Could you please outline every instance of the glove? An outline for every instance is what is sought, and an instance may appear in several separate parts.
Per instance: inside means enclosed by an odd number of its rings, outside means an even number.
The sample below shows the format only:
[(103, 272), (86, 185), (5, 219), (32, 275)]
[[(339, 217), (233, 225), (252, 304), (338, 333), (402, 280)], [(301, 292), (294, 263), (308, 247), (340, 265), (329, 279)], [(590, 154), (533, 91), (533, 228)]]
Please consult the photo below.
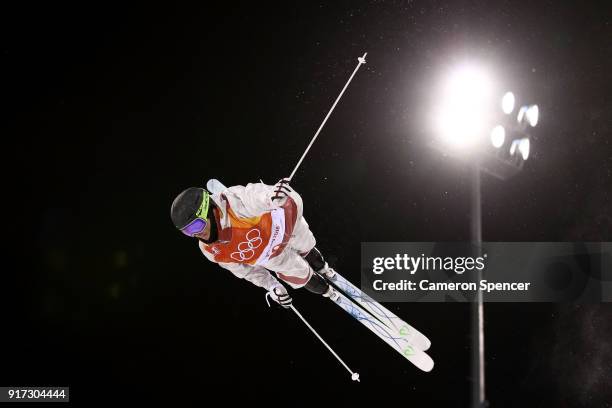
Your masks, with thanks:
[(278, 285), (269, 290), (269, 291), (266, 295), (266, 302), (269, 295), (272, 299), (284, 308), (289, 308), (292, 303), (292, 299), (283, 285)]
[(287, 178), (283, 178), (276, 183), (274, 187), (274, 194), (272, 198), (272, 202), (273, 201), (277, 199), (282, 200), (282, 199), (287, 197), (289, 193), (293, 192), (292, 188), (289, 185), (290, 181), (291, 180)]

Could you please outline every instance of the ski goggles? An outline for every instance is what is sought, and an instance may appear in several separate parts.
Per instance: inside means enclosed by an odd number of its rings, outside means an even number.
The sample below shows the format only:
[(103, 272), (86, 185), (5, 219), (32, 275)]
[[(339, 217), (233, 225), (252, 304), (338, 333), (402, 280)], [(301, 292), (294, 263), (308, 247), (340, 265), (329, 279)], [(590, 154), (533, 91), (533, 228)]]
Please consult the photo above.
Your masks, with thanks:
[(192, 237), (197, 234), (203, 232), (208, 222), (206, 218), (208, 214), (210, 200), (210, 196), (205, 190), (204, 192), (203, 199), (199, 209), (196, 213), (196, 218), (185, 226), (180, 231), (186, 235)]

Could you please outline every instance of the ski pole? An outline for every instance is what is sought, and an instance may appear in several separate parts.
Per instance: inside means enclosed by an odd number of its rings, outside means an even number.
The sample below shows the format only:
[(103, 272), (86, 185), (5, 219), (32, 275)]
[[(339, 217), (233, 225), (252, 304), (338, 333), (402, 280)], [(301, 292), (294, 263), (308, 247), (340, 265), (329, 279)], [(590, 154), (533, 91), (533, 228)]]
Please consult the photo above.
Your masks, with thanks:
[(365, 59), (367, 54), (367, 51), (363, 56), (358, 58), (358, 63), (355, 69), (342, 90), (329, 111), (304, 152), (288, 179), (291, 181), (297, 170), (313, 144), (337, 104), (361, 65), (366, 63)]
[(346, 369), (351, 375), (351, 379), (354, 381), (360, 382), (359, 375), (358, 373), (352, 371), (348, 366), (338, 355), (323, 339), (298, 311), (293, 305), (290, 305), (291, 310), (292, 310), (316, 336), (321, 342), (332, 354)]

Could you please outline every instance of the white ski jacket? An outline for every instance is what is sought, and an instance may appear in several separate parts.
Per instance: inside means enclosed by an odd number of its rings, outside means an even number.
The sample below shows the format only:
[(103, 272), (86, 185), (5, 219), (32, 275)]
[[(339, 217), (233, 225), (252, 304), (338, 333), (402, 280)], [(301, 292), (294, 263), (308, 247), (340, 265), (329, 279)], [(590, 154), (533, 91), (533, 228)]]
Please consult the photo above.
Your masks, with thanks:
[[(270, 214), (267, 218), (277, 230), (284, 230), (287, 223), (294, 223), (302, 217), (302, 199), (296, 192), (291, 193), (289, 198), (272, 201), (274, 193), (274, 186), (258, 183), (250, 183), (245, 186), (233, 186), (212, 195), (211, 198), (219, 210), (219, 242), (227, 242), (227, 235), (221, 232), (235, 231), (236, 223), (242, 220), (249, 222), (256, 222), (260, 217)], [(199, 241), (200, 250), (209, 260), (218, 264), (229, 271), (237, 277), (249, 281), (255, 285), (269, 290), (281, 283), (264, 267), (269, 261), (270, 256), (283, 251), (286, 244), (282, 244), (282, 232), (279, 237), (270, 233), (267, 223), (263, 228), (268, 228), (262, 234), (269, 236), (268, 248), (262, 249), (258, 246), (257, 250), (262, 252), (256, 259), (252, 259), (249, 255), (256, 255), (251, 249), (261, 242), (258, 234), (255, 238), (251, 232), (251, 239), (240, 243), (239, 248), (244, 248), (244, 251), (236, 251), (231, 253), (231, 262), (221, 262), (216, 254), (218, 250), (214, 243), (208, 245)], [(294, 220), (289, 220), (288, 214), (283, 208), (288, 200), (293, 200), (294, 213), (289, 216)], [(261, 230), (261, 223), (255, 226)], [(260, 234), (259, 230), (253, 232)]]

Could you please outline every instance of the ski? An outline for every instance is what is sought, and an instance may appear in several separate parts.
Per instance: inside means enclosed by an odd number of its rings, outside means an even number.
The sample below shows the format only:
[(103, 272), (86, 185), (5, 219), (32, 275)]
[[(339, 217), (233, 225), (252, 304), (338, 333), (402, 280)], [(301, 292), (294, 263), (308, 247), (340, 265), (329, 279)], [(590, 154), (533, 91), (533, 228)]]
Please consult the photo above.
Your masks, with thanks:
[(430, 356), (422, 350), (411, 344), (408, 338), (399, 335), (396, 331), (391, 329), (358, 305), (340, 291), (336, 291), (337, 298), (331, 300), (361, 323), (418, 368), (426, 372), (433, 370), (434, 362)]
[(399, 337), (405, 339), (410, 345), (423, 351), (429, 350), (432, 342), (422, 333), (401, 319), (396, 315), (364, 293), (349, 281), (334, 270), (335, 274), (330, 278), (325, 278), (330, 282), (347, 296), (352, 299), (369, 313), (376, 318)]

